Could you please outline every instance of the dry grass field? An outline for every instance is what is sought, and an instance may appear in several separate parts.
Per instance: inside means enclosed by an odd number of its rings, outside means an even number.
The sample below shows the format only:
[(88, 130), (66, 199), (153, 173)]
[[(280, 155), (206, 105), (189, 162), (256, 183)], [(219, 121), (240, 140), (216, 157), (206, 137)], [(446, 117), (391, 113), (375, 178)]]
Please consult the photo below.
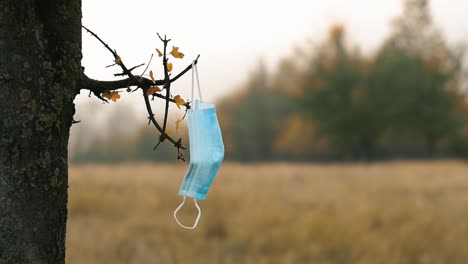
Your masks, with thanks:
[[(468, 164), (456, 161), (435, 161), (431, 162), (390, 162), (371, 164), (347, 164), (317, 165), (280, 163), (272, 164), (224, 164), (205, 201), (201, 203), (203, 214), (198, 228), (192, 231), (180, 228), (173, 220), (172, 213), (181, 200), (177, 192), (188, 164), (167, 165), (129, 164), (111, 166), (93, 165), (71, 166), (70, 174), (69, 220), (67, 238), (67, 263), (74, 264), (199, 263), (312, 263), (316, 264), (335, 263), (357, 263), (368, 264), (391, 263), (399, 264), (422, 263), (468, 263)], [(182, 218), (189, 222), (196, 215), (191, 201), (182, 213)]]

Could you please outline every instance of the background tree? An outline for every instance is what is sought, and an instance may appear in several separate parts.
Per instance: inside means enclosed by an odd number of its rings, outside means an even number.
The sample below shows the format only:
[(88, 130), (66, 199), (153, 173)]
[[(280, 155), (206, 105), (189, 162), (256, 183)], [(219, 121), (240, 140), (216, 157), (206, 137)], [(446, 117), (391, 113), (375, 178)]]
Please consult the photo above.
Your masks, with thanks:
[(456, 132), (460, 127), (459, 107), (460, 87), (461, 61), (462, 55), (460, 50), (449, 47), (446, 43), (440, 31), (433, 25), (427, 0), (405, 0), (403, 15), (394, 21), (392, 34), (383, 45), (376, 57), (375, 64), (369, 76), (369, 85), (375, 95), (374, 100), (380, 105), (387, 131), (395, 141), (401, 140), (404, 145), (422, 144), (426, 146), (425, 152), (433, 156), (438, 142)]
[[(171, 97), (170, 85), (190, 69), (190, 65), (174, 77), (170, 75), (171, 68), (166, 49), (170, 39), (160, 38), (164, 46), (162, 55), (165, 79), (157, 80), (140, 77), (131, 72), (137, 67), (127, 68), (117, 53), (93, 33), (112, 55), (116, 66), (123, 71), (116, 75), (128, 77), (118, 81), (99, 81), (91, 79), (84, 75), (81, 65), (81, 0), (49, 0), (21, 1), (6, 0), (0, 2), (0, 184), (0, 264), (33, 263), (44, 264), (65, 263), (65, 238), (67, 214), (68, 160), (67, 149), (70, 127), (73, 123), (74, 107), (73, 100), (81, 89), (87, 89), (103, 101), (116, 100), (120, 97), (119, 89), (137, 88), (141, 93), (149, 114), (149, 120), (157, 130), (159, 135), (156, 142), (170, 141), (178, 150), (184, 148), (180, 139), (174, 139), (166, 133), (167, 117), (170, 102), (189, 109), (190, 104), (177, 96)], [(165, 110), (162, 124), (158, 123), (152, 110), (149, 95), (154, 99), (163, 99), (165, 103)], [(170, 54), (175, 58), (180, 58), (184, 55), (174, 48)], [(166, 94), (161, 93), (157, 86), (162, 86)]]
[(305, 112), (317, 126), (317, 136), (326, 137), (330, 148), (336, 157), (345, 158), (370, 158), (373, 154), (376, 142), (381, 130), (379, 112), (372, 110), (375, 106), (370, 99), (365, 79), (367, 61), (358, 52), (347, 47), (344, 27), (339, 24), (330, 29), (329, 37), (313, 56), (304, 76), (303, 88), (304, 94), (301, 100)]
[(219, 103), (224, 106), (220, 110), (221, 124), (225, 130), (230, 132), (224, 135), (227, 145), (227, 156), (235, 159), (247, 161), (264, 160), (271, 160), (277, 158), (272, 142), (277, 135), (282, 123), (284, 116), (288, 114), (288, 102), (284, 100), (284, 97), (277, 93), (272, 86), (270, 79), (270, 75), (262, 62), (260, 62), (245, 84), (244, 90), (233, 97)]

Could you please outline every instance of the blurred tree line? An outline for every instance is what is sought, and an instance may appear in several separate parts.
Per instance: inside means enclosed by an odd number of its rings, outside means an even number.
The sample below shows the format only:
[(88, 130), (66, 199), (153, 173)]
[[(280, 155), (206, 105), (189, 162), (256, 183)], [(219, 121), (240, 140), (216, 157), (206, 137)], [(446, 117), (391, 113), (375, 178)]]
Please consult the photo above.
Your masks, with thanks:
[[(102, 130), (107, 131), (112, 131), (112, 135), (100, 135), (97, 132), (91, 133), (86, 132), (91, 130), (86, 127), (80, 128), (75, 133), (74, 141), (71, 145), (71, 161), (75, 163), (84, 163), (88, 162), (103, 163), (113, 163), (131, 161), (168, 162), (173, 162), (177, 161), (177, 151), (172, 144), (166, 141), (158, 146), (157, 150), (152, 149), (158, 142), (158, 134), (153, 128), (139, 122), (139, 116), (127, 106), (123, 105), (123, 107), (116, 107), (107, 118), (109, 122), (100, 125)], [(188, 138), (186, 125), (181, 124), (180, 128), (176, 129), (173, 121), (168, 122), (168, 133), (176, 133), (178, 138), (183, 138), (184, 145), (188, 146)], [(188, 157), (188, 149), (186, 153)]]
[(357, 47), (350, 46), (346, 39), (345, 29), (341, 24), (331, 27), (328, 37), (319, 45), (283, 60), (274, 74), (268, 74), (262, 65), (252, 74), (241, 92), (226, 98), (220, 104), (220, 115), (227, 145), (227, 157), (238, 160), (270, 160), (279, 159), (310, 160), (361, 159), (446, 157), (451, 156), (468, 157), (467, 97), (462, 90), (462, 49), (448, 46), (441, 32), (432, 23), (427, 0), (406, 0), (402, 16), (393, 21), (392, 32), (374, 55), (362, 55)]
[[(405, 0), (403, 15), (393, 21), (391, 34), (374, 54), (365, 55), (360, 52), (359, 48), (348, 43), (344, 25), (332, 25), (325, 40), (282, 60), (274, 73), (270, 73), (261, 62), (238, 91), (217, 103), (218, 116), (222, 127), (227, 159), (246, 161), (285, 160), (366, 160), (392, 158), (468, 157), (468, 110), (467, 97), (463, 90), (463, 48), (450, 46), (432, 22), (427, 0)], [(127, 160), (176, 160), (171, 146), (163, 144), (158, 151), (151, 151), (156, 139), (149, 130), (143, 129), (125, 143), (95, 142), (87, 149), (78, 151), (73, 157), (74, 161), (102, 161), (109, 162)]]

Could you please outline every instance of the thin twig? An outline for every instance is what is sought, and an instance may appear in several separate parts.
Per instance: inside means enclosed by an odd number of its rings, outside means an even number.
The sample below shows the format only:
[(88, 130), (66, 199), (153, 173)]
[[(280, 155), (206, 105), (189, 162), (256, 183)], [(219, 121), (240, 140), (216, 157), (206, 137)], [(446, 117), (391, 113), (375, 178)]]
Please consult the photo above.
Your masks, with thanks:
[(165, 83), (163, 88), (166, 89), (166, 99), (165, 97), (166, 102), (164, 115), (163, 124), (163, 130), (166, 131), (167, 121), (169, 109), (170, 89), (171, 84), (170, 79), (168, 72), (168, 67), (167, 62), (168, 64), (167, 53), (167, 45), (169, 41), (169, 40), (166, 39), (166, 36), (164, 36), (164, 40), (163, 41), (164, 45), (163, 52), (163, 57), (164, 77)]
[[(167, 139), (177, 147), (183, 149), (185, 149), (186, 148), (181, 145), (181, 141), (176, 141), (164, 132), (161, 127), (157, 121), (154, 116), (155, 116), (152, 110), (151, 104), (150, 104), (148, 96), (144, 93), (143, 94), (143, 95), (145, 103), (149, 116), (150, 121), (151, 121), (158, 131), (160, 131), (163, 136), (162, 138), (163, 138)], [(161, 141), (165, 140), (160, 138)]]
[[(140, 64), (129, 69), (128, 71), (130, 72), (137, 68), (146, 65), (143, 63), (141, 64)], [(123, 72), (121, 73), (114, 74), (114, 76), (118, 77), (119, 76), (123, 76), (127, 75), (127, 74)]]
[(158, 142), (153, 149), (153, 151), (157, 149), (162, 141), (160, 140), (158, 140)]
[[(183, 71), (173, 78), (172, 78), (170, 82), (171, 82), (171, 83), (175, 81), (181, 77), (192, 68), (192, 64), (190, 64), (190, 65), (186, 67)], [(198, 62), (198, 60), (200, 56), (199, 54), (195, 60), (194, 61), (195, 66)]]
[(129, 78), (135, 80), (133, 81), (137, 81), (135, 77), (127, 68), (123, 62), (120, 57), (117, 53), (116, 50), (112, 50), (107, 43), (106, 43), (96, 34), (84, 26), (82, 26), (84, 29), (92, 35), (105, 46), (108, 50), (108, 52), (109, 50), (114, 57), (116, 65), (117, 64), (122, 68), (123, 72), (124, 73), (129, 76)]
[(140, 77), (143, 76), (149, 67), (152, 61), (153, 55), (152, 53), (149, 61), (146, 67), (142, 73), (141, 72)]
[[(132, 80), (128, 78), (127, 79), (112, 81), (101, 81), (92, 79), (83, 74), (81, 81), (81, 88), (89, 90), (89, 93), (98, 94), (98, 95), (107, 90), (109, 91), (113, 91), (121, 89), (125, 89), (129, 86), (138, 86), (134, 91), (141, 87), (136, 83)], [(140, 79), (139, 83), (143, 83), (149, 87), (154, 85), (152, 81), (148, 79), (142, 77), (136, 76), (136, 78)], [(161, 99), (165, 99), (165, 95), (158, 93), (152, 95)], [(156, 85), (164, 85), (164, 80), (156, 80)], [(183, 105), (188, 109), (190, 109), (190, 101)], [(172, 103), (175, 103), (175, 101), (172, 97), (168, 100)]]
[(99, 36), (92, 31), (87, 28), (84, 26), (82, 26), (85, 30), (93, 36), (104, 45), (104, 47), (110, 51), (114, 56), (114, 57), (118, 57), (117, 53), (110, 48)]

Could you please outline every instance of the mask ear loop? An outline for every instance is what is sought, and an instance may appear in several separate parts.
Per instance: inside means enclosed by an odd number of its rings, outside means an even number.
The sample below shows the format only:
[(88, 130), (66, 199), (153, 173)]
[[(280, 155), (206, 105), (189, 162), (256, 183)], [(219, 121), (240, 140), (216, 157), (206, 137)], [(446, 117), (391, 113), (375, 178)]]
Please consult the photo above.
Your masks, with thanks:
[(183, 200), (181, 204), (176, 208), (173, 214), (174, 217), (177, 223), (182, 227), (188, 229), (195, 229), (198, 224), (199, 220), (201, 216), (201, 210), (198, 204), (196, 199), (194, 199), (194, 202), (198, 211), (198, 215), (193, 226), (191, 227), (183, 225), (178, 219), (177, 216), (178, 211), (182, 208), (185, 202), (186, 198), (186, 196), (183, 196)]
[[(198, 204), (196, 199), (193, 200), (198, 211), (198, 215), (192, 227), (183, 225), (178, 219), (177, 216), (178, 211), (182, 208), (185, 203), (186, 197), (187, 196), (183, 196), (183, 200), (181, 204), (176, 208), (173, 214), (174, 217), (176, 221), (179, 225), (180, 226), (187, 229), (195, 229), (198, 224), (199, 221), (201, 216), (201, 210)], [(191, 98), (191, 102), (194, 102), (194, 97), (195, 77), (195, 73), (196, 75), (197, 83), (199, 95), (200, 100), (203, 100), (202, 97), (197, 67), (194, 60), (192, 63), (192, 83)]]
[(197, 64), (196, 66), (195, 61), (193, 61), (192, 64), (192, 89), (191, 98), (191, 102), (194, 102), (194, 93), (195, 81), (194, 78), (196, 74), (197, 86), (198, 86), (199, 98), (202, 102), (203, 101), (200, 84), (199, 78)]

